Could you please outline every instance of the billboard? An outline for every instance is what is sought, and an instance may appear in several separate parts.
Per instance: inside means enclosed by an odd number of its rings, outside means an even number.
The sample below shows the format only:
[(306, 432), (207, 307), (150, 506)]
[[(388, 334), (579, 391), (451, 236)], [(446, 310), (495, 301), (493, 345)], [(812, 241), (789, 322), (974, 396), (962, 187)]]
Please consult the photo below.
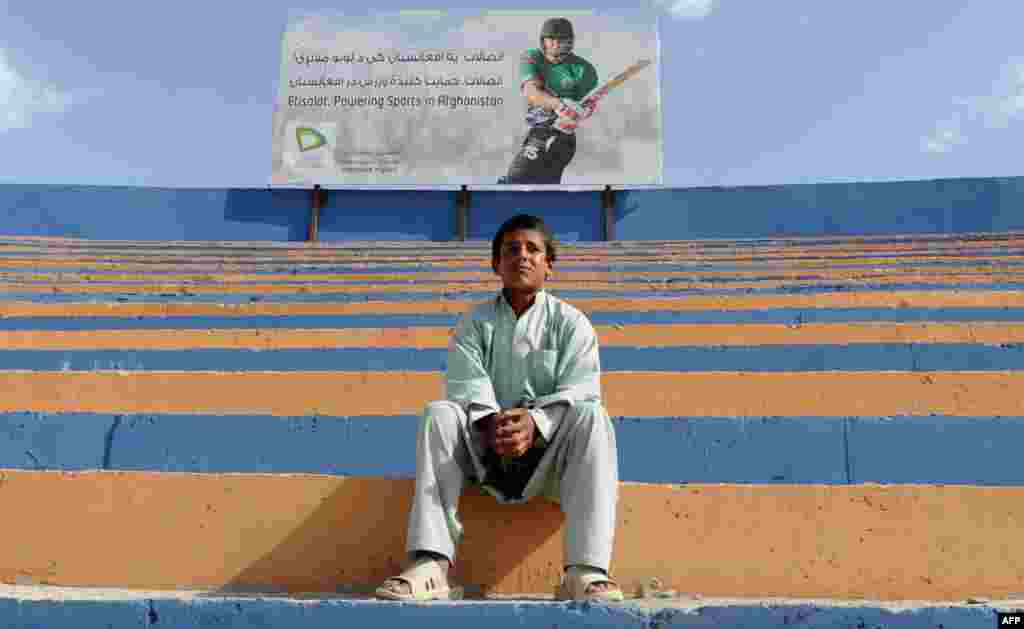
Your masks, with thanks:
[(652, 10), (572, 11), (408, 11), (360, 16), (322, 13), (290, 17), (283, 36), (279, 86), (273, 121), (271, 185), (347, 186), (453, 185), (535, 187), (660, 185), (662, 181), (662, 123), (659, 92), (660, 67), (657, 16)]

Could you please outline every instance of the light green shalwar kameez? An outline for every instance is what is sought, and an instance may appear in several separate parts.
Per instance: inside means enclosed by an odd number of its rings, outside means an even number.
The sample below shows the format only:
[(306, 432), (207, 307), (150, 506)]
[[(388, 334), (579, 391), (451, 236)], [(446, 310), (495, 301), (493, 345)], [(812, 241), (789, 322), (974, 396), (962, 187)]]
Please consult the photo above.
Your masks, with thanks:
[(470, 311), (457, 325), (449, 347), (446, 377), (446, 399), (427, 405), (418, 435), (416, 487), (407, 538), (408, 551), (429, 550), (453, 559), (463, 532), (457, 514), (459, 497), (466, 482), (484, 480), (487, 473), (482, 462), (485, 451), (473, 423), (494, 412), (519, 407), (528, 407), (539, 431), (544, 454), (526, 486), (522, 499), (510, 499), (483, 484), (502, 503), (524, 502), (538, 495), (559, 502), (567, 517), (564, 533), (565, 565), (588, 565), (608, 570), (614, 537), (618, 482), (617, 451), (613, 425), (601, 403), (598, 341), (592, 325), (578, 309), (541, 290), (532, 306), (518, 318), (502, 294)]

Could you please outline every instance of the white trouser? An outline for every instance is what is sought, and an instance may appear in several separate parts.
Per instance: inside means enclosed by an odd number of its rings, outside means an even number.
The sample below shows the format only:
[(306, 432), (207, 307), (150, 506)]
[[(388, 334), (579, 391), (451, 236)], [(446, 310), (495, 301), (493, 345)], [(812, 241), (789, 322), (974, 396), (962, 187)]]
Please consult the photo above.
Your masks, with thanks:
[[(617, 450), (613, 424), (600, 402), (582, 402), (573, 407), (561, 406), (564, 414), (553, 437), (525, 489), (521, 500), (509, 500), (496, 496), (501, 503), (523, 502), (540, 494), (559, 503), (566, 517), (563, 541), (565, 565), (588, 565), (608, 571), (610, 564), (615, 530), (618, 483)], [(417, 477), (407, 536), (407, 551), (431, 551), (445, 556), (454, 562), (456, 547), (462, 536), (462, 527), (457, 514), (460, 495), (469, 479), (483, 479), (482, 446), (473, 434), (464, 411), (451, 401), (436, 401), (427, 406), (417, 435)]]

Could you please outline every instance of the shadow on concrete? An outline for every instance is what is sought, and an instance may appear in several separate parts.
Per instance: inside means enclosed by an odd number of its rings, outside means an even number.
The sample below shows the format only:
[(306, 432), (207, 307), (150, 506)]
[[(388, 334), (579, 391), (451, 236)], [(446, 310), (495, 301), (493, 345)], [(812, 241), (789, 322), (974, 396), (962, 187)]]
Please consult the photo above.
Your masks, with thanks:
[[(414, 480), (399, 482), (393, 479), (345, 477), (335, 491), (322, 499), (321, 505), (280, 543), (225, 584), (217, 593), (262, 592), (326, 592), (369, 593), (387, 578), (400, 572), (406, 561), (404, 545)], [(471, 593), (535, 591), (538, 580), (553, 586), (561, 574), (561, 566), (543, 558), (561, 557), (562, 538), (559, 533), (564, 517), (556, 504), (538, 498), (525, 505), (502, 505), (473, 486), (465, 490), (460, 505), (460, 516), (466, 531), (451, 577)]]

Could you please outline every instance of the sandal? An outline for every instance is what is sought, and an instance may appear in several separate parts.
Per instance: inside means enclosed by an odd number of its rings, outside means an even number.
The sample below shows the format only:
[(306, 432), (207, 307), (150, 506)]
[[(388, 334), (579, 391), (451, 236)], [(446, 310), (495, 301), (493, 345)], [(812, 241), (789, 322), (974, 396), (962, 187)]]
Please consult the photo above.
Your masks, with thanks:
[[(620, 587), (603, 571), (587, 566), (571, 566), (566, 572), (555, 593), (556, 600), (591, 601), (606, 602), (622, 602), (625, 597)], [(598, 583), (610, 583), (614, 588), (605, 590), (588, 592), (588, 587)]]
[(458, 600), (463, 598), (463, 587), (451, 587), (438, 561), (431, 559), (422, 559), (401, 574), (390, 578), (384, 582), (395, 580), (409, 584), (410, 593), (404, 593), (396, 592), (382, 585), (375, 590), (375, 596), (380, 599), (402, 601)]

